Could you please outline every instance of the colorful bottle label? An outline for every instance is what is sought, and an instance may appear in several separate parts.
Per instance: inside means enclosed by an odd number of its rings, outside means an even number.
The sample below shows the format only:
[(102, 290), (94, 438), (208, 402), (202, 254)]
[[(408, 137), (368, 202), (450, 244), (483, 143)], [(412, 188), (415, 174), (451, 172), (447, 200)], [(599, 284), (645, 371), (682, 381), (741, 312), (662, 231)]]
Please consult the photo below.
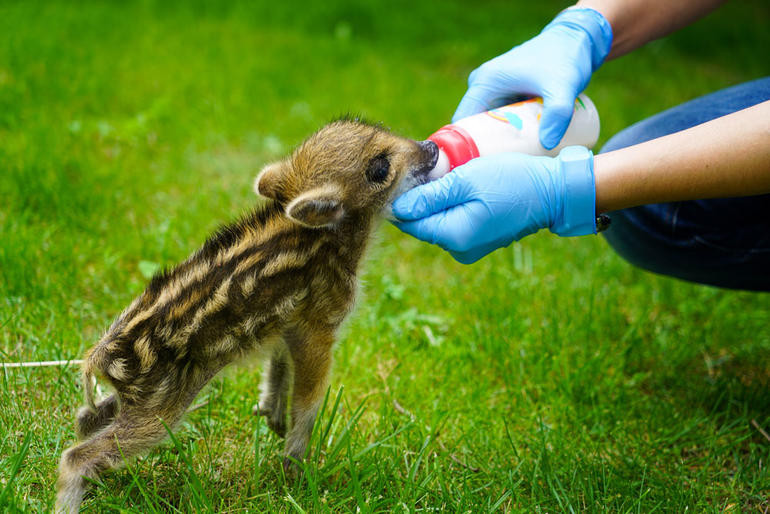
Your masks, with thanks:
[(512, 110), (524, 108), (528, 104), (534, 104), (533, 106), (538, 111), (536, 115), (538, 123), (540, 120), (542, 108), (542, 99), (538, 97), (530, 99), (500, 107), (486, 112), (487, 115), (499, 121), (505, 122), (511, 125), (517, 129), (522, 130), (524, 126), (524, 121), (520, 115)]

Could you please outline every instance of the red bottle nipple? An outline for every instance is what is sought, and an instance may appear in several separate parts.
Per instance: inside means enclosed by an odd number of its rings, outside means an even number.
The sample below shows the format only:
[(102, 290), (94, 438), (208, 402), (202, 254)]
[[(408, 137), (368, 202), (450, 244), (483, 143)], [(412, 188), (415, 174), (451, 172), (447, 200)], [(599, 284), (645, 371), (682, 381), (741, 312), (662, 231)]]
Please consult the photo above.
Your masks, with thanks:
[(459, 166), (480, 155), (477, 147), (474, 141), (468, 132), (464, 129), (456, 125), (450, 124), (443, 127), (427, 138), (437, 144), (440, 149), (445, 153), (448, 159), (450, 171), (456, 167)]

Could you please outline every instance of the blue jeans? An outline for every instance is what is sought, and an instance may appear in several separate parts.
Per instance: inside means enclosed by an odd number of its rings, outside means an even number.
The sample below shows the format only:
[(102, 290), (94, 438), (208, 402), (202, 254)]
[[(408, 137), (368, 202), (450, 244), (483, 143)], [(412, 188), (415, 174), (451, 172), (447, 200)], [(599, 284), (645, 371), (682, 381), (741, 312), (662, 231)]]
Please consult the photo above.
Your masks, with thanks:
[[(650, 271), (704, 284), (728, 288), (761, 291), (770, 291), (770, 195), (691, 201), (647, 205), (609, 213), (613, 223), (603, 235), (616, 252), (631, 263)], [(699, 98), (665, 111), (625, 129), (610, 139), (600, 151), (607, 152), (640, 143), (689, 128), (770, 99), (770, 76), (719, 91)]]

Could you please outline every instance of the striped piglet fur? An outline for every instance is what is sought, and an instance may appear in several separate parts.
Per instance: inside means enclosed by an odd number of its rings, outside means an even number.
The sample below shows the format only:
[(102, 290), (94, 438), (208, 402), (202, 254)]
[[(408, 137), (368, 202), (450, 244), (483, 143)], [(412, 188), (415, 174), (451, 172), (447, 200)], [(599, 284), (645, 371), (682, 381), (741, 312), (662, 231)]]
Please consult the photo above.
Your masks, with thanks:
[[(154, 277), (143, 293), (116, 319), (98, 343), (87, 353), (82, 369), (86, 403), (76, 416), (78, 442), (61, 455), (56, 512), (78, 512), (88, 480), (159, 443), (167, 433), (165, 426), (175, 427), (201, 388), (224, 367), (240, 358), (259, 353), (267, 356), (259, 401), (253, 412), (265, 416), (270, 429), (286, 438), (284, 467), (303, 458), (321, 400), (325, 394), (337, 329), (354, 306), (359, 265), (375, 226), (397, 194), (427, 180), (427, 173), (436, 162), (437, 150), (433, 143), (417, 142), (394, 135), (383, 128), (352, 119), (342, 119), (325, 126), (299, 146), (289, 157), (265, 167), (255, 181), (255, 190), (268, 201), (242, 219), (221, 229), (183, 263)], [(101, 400), (93, 397), (95, 378), (108, 382), (114, 392)], [(288, 394), (292, 393), (291, 412), (287, 412)]]

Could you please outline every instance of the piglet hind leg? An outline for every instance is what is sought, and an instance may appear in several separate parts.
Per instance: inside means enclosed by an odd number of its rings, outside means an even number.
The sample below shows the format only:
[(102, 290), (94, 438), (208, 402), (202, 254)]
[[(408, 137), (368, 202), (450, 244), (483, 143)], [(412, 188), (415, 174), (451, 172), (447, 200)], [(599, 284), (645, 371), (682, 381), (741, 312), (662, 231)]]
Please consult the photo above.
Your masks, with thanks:
[(112, 394), (95, 405), (95, 410), (89, 406), (85, 406), (80, 409), (77, 415), (76, 422), (76, 431), (79, 440), (84, 440), (113, 421), (119, 408), (119, 402), (116, 394)]
[(333, 329), (302, 334), (299, 330), (292, 332), (287, 340), (294, 371), (293, 391), (291, 411), (292, 425), (287, 437), (285, 450), (284, 469), (289, 469), (293, 459), (301, 461), (304, 457), (313, 428), (318, 410), (325, 395), (332, 358), (331, 352), (334, 339)]
[[(213, 372), (191, 373), (195, 378), (187, 381), (183, 387), (173, 389), (155, 389), (139, 398), (121, 399), (118, 411), (110, 422), (65, 451), (61, 457), (57, 487), (56, 513), (77, 514), (90, 479), (94, 480), (105, 471), (119, 467), (125, 461), (140, 454), (161, 442), (168, 435), (167, 428), (175, 427), (200, 388), (213, 376)], [(103, 414), (107, 414), (113, 407), (105, 407)], [(81, 424), (78, 431), (87, 432)], [(178, 378), (175, 383), (184, 382)]]
[[(121, 465), (123, 461), (140, 453), (161, 441), (166, 435), (166, 430), (160, 419), (146, 412), (124, 405), (122, 410), (108, 426), (91, 437), (73, 446), (64, 452), (60, 460), (56, 512), (72, 514), (77, 513), (89, 480), (94, 480), (103, 472)], [(167, 420), (167, 423), (173, 423), (177, 420)]]

